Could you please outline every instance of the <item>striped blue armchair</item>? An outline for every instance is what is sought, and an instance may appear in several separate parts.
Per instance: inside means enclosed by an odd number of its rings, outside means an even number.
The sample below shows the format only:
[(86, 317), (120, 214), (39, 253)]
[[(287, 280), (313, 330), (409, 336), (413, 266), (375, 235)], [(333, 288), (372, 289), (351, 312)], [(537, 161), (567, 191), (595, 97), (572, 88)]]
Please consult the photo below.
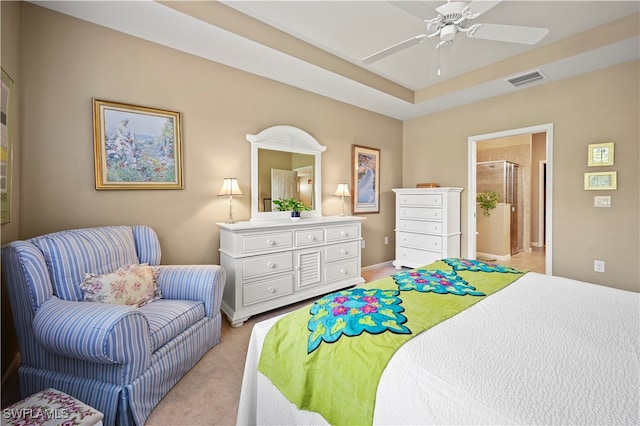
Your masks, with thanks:
[(124, 265), (139, 264), (159, 265), (161, 252), (157, 234), (148, 226), (110, 226), (63, 231), (7, 244), (2, 250), (2, 265), (20, 346), (21, 362), (19, 373), (21, 398), (48, 388), (56, 388), (104, 412), (105, 425), (143, 425), (153, 408), (184, 374), (190, 370), (206, 352), (220, 341), (221, 327), (220, 305), (225, 281), (225, 271), (218, 265), (162, 265), (158, 267), (157, 283), (163, 297), (139, 307), (116, 304), (85, 302), (80, 284), (87, 274), (109, 274)]

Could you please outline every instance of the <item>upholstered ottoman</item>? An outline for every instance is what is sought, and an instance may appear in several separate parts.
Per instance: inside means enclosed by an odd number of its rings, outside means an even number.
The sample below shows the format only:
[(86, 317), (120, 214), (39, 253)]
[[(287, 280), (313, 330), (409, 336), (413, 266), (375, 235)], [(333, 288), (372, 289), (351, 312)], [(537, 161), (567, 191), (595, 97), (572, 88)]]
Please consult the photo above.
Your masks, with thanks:
[(2, 413), (2, 425), (44, 425), (48, 426), (61, 425), (81, 425), (85, 426), (102, 425), (103, 414), (93, 408), (62, 392), (55, 389), (49, 388), (33, 395), (4, 409)]

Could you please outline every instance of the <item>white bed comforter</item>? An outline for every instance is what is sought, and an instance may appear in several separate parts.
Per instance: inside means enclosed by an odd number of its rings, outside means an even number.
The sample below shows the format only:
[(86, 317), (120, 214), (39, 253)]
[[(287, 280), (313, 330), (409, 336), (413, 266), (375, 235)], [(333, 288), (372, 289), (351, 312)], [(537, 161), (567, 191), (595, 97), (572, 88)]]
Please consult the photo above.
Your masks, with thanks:
[[(640, 424), (640, 294), (536, 273), (529, 273), (504, 289), (448, 320), (415, 337), (397, 351), (381, 376), (376, 398), (374, 424), (604, 424), (609, 425)], [(319, 414), (296, 409), (257, 369), (261, 349), (266, 333), (278, 318), (274, 318), (255, 325), (249, 344), (237, 420), (239, 425), (260, 424), (327, 424)]]

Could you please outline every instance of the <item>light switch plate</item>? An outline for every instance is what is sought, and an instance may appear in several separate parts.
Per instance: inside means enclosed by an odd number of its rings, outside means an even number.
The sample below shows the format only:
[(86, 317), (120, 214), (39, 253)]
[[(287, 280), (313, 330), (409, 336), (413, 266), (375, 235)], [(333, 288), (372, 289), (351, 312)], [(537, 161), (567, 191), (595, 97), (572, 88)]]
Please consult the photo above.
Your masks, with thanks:
[(611, 206), (611, 196), (594, 196), (594, 207), (599, 207), (610, 208)]

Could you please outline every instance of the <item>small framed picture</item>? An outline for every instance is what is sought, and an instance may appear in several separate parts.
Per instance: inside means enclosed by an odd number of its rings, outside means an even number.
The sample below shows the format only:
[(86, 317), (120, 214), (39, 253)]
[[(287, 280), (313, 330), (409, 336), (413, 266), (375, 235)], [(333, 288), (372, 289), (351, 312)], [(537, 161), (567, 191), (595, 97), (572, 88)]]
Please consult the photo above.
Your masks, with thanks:
[(97, 190), (112, 189), (183, 189), (181, 133), (180, 113), (171, 111), (93, 99), (93, 115), (95, 158), (95, 182)]
[(354, 193), (351, 198), (352, 202), (352, 210), (353, 214), (379, 213), (380, 185), (380, 150), (362, 146), (352, 145), (352, 186)]
[(614, 142), (607, 142), (609, 143), (588, 144), (588, 167), (597, 166), (612, 166), (614, 163)]
[(584, 173), (584, 190), (617, 190), (617, 172), (613, 171), (614, 172), (588, 173)]

